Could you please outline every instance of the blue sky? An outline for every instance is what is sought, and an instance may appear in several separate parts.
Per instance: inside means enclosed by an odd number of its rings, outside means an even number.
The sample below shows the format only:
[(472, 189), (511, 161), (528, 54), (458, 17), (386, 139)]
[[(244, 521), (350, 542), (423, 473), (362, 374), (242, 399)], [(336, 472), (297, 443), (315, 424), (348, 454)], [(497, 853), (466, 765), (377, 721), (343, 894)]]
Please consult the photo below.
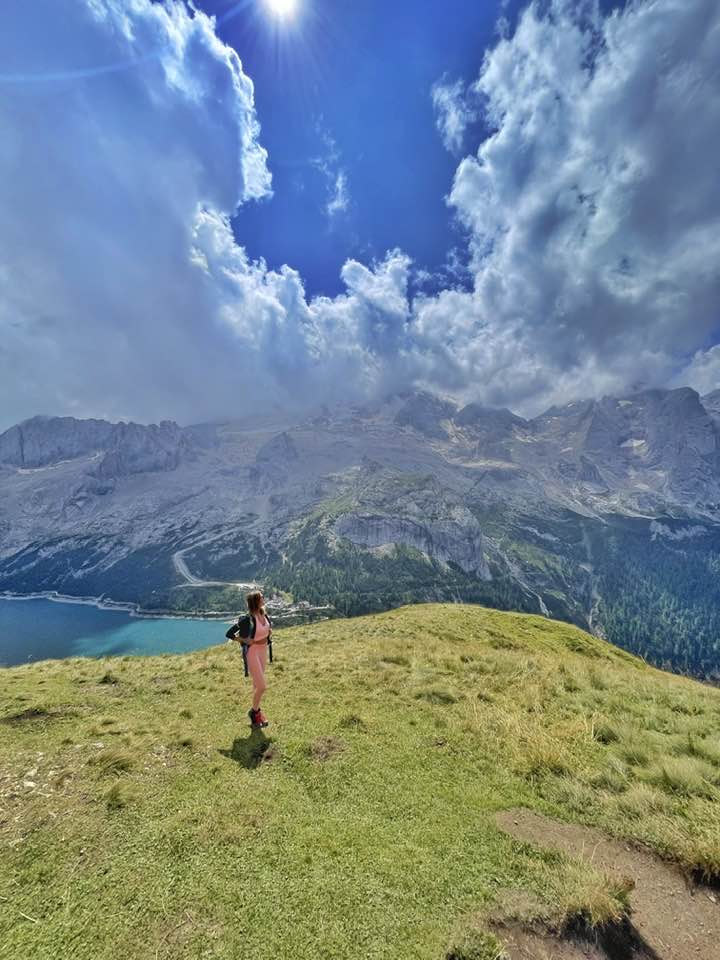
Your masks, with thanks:
[[(0, 32), (0, 382), (0, 427), (40, 412), (183, 422), (368, 399), (393, 389), (417, 388), (533, 414), (553, 404), (637, 387), (691, 384), (704, 393), (720, 385), (720, 200), (715, 166), (720, 146), (720, 9), (714, 0), (639, 0), (623, 5), (591, 0), (401, 2), (298, 0), (297, 17), (281, 24), (270, 15), (267, 1), (155, 0), (10, 0)], [(264, 383), (261, 391), (238, 380), (237, 370), (249, 370)]]
[[(461, 263), (465, 258), (464, 232), (445, 202), (457, 165), (457, 151), (447, 151), (439, 134), (430, 90), (439, 80), (471, 82), (476, 78), (483, 52), (497, 41), (501, 17), (511, 26), (525, 3), (490, 0), (397, 0), (301, 0), (291, 23), (267, 16), (261, 4), (226, 0), (200, 0), (197, 6), (218, 19), (218, 35), (237, 50), (255, 85), (257, 111), (273, 177), (274, 196), (267, 202), (243, 207), (237, 215), (236, 232), (252, 257), (263, 256), (272, 268), (290, 262), (302, 273), (308, 294), (336, 295), (343, 290), (339, 269), (348, 257), (380, 260), (389, 249), (399, 247), (428, 272), (443, 274), (450, 251), (455, 251)], [(328, 217), (328, 196), (341, 170), (346, 176), (347, 208)], [(480, 113), (463, 137), (463, 145), (476, 149), (488, 131)], [(623, 5), (607, 0), (605, 10)], [(323, 172), (317, 161), (325, 161), (329, 169)], [(461, 273), (458, 282), (469, 282)]]
[[(399, 247), (430, 271), (439, 270), (460, 238), (445, 200), (457, 163), (438, 137), (430, 91), (443, 74), (469, 81), (477, 74), (479, 54), (495, 37), (499, 4), (460, 0), (386, 3), (381, 0), (308, 0), (299, 7), (296, 22), (279, 24), (247, 3), (223, 23), (222, 17), (238, 5), (227, 0), (203, 0), (201, 7), (219, 18), (218, 34), (240, 52), (244, 67), (255, 83), (257, 111), (273, 177), (274, 197), (268, 202), (242, 208), (236, 227), (251, 255), (264, 255), (271, 267), (291, 261), (305, 278), (308, 293), (338, 294), (343, 288), (339, 272), (345, 258), (381, 259), (389, 248)], [(329, 181), (316, 161), (327, 159), (332, 170), (346, 172), (348, 208), (332, 216), (327, 215)]]

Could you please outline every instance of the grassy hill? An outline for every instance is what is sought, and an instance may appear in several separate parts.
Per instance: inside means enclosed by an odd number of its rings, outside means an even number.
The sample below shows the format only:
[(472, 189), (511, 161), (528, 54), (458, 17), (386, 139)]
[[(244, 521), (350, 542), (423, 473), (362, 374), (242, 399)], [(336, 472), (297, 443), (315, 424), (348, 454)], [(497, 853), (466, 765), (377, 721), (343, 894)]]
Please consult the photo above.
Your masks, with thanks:
[(720, 877), (720, 691), (657, 670), (574, 627), (533, 616), (454, 605), (431, 605), (289, 629), (278, 634), (265, 709), (273, 725), (251, 736), (246, 719), (250, 692), (236, 647), (225, 645), (185, 656), (47, 662), (0, 672), (0, 953), (15, 960), (129, 958), (361, 958), (489, 960), (500, 953), (488, 923), (514, 897), (524, 897), (558, 925), (579, 918), (595, 924), (622, 916), (628, 891), (586, 864), (513, 839), (496, 826), (496, 812), (523, 805), (562, 820), (597, 825), (609, 834), (645, 843), (665, 857), (712, 877)]

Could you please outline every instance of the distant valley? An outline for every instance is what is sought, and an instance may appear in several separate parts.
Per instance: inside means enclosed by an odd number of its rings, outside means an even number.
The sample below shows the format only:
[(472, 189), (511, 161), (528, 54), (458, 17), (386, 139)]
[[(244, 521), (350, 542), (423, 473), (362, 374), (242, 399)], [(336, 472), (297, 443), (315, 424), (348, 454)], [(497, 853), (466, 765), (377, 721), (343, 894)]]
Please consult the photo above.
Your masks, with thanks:
[(300, 604), (342, 616), (378, 611), (409, 602), (455, 600), (546, 614), (579, 625), (662, 666), (709, 678), (720, 676), (720, 390), (704, 397), (687, 388), (647, 391), (554, 407), (532, 420), (474, 404), (465, 407), (425, 392), (395, 394), (373, 405), (338, 407), (301, 422), (261, 420), (180, 427), (171, 421), (152, 426), (37, 416), (0, 434), (0, 592), (17, 593), (53, 591), (72, 596), (101, 596), (155, 610), (224, 610), (237, 608), (237, 584), (260, 582), (290, 612)]

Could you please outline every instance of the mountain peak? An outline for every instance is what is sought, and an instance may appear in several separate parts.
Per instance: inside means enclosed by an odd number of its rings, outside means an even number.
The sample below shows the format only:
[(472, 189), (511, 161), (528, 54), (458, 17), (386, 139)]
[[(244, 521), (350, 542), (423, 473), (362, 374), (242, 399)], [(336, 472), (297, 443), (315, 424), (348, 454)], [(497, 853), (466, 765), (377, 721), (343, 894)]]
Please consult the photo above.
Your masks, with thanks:
[(0, 437), (0, 463), (26, 468), (36, 468), (91, 454), (103, 449), (109, 442), (115, 426), (103, 420), (79, 420), (72, 417), (58, 417), (36, 416), (8, 429)]
[(436, 396), (425, 391), (410, 393), (395, 416), (394, 421), (398, 426), (409, 426), (428, 437), (442, 439), (447, 437), (447, 431), (442, 425), (442, 421), (452, 419), (458, 408), (457, 404), (453, 401)]
[(0, 434), (0, 463), (21, 468), (37, 469), (62, 462), (104, 453), (105, 457), (95, 471), (97, 475), (107, 476), (113, 462), (118, 470), (125, 463), (124, 473), (132, 460), (138, 465), (143, 458), (148, 462), (177, 463), (178, 450), (189, 443), (175, 421), (165, 420), (158, 425), (147, 426), (131, 422), (112, 423), (99, 419), (77, 419), (73, 417), (55, 417), (40, 415), (26, 420)]
[(476, 402), (471, 402), (458, 411), (454, 417), (454, 422), (460, 426), (483, 424), (491, 424), (510, 427), (514, 425), (525, 426), (528, 422), (507, 408), (489, 407)]

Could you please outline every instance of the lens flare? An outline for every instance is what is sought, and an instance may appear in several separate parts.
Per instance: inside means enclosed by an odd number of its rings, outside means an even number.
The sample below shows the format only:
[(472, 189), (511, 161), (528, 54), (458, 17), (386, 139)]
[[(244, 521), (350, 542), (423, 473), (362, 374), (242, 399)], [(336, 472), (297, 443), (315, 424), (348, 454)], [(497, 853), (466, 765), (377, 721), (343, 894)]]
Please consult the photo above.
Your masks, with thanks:
[(273, 15), (279, 19), (289, 19), (297, 12), (297, 0), (265, 0), (267, 8)]

